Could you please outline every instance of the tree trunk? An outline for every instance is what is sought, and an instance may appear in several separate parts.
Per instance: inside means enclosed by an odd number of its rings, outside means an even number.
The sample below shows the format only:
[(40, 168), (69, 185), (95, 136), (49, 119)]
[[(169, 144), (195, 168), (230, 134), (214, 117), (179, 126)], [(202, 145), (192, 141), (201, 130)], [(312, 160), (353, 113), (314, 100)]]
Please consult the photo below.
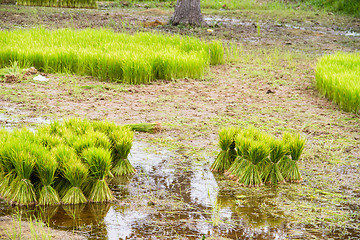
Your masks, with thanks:
[(200, 0), (177, 0), (174, 13), (171, 19), (170, 18), (170, 23), (173, 25), (177, 25), (181, 24), (188, 25), (202, 25), (203, 23), (203, 18), (201, 13), (200, 4)]

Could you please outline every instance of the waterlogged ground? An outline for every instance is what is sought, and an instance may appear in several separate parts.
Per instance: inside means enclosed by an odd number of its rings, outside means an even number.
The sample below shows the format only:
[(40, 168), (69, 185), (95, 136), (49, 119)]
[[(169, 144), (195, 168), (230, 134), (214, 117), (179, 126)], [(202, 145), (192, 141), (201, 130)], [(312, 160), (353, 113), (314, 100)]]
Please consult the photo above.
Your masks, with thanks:
[[(219, 38), (237, 43), (240, 57), (233, 62), (210, 68), (208, 73), (202, 80), (182, 79), (137, 86), (99, 82), (92, 78), (75, 76), (68, 74), (48, 74), (49, 82), (25, 81), (18, 83), (0, 83), (0, 124), (8, 128), (26, 126), (34, 129), (40, 124), (45, 124), (53, 119), (71, 117), (85, 117), (91, 119), (108, 119), (117, 123), (160, 122), (163, 128), (162, 132), (153, 134), (137, 133), (131, 155), (131, 161), (138, 171), (136, 175), (123, 179), (115, 179), (110, 183), (119, 201), (111, 204), (97, 204), (72, 207), (62, 206), (46, 209), (37, 208), (16, 210), (1, 202), (1, 215), (6, 216), (21, 211), (24, 216), (41, 218), (53, 229), (64, 230), (89, 239), (199, 239), (203, 237), (217, 239), (223, 238), (236, 239), (357, 239), (360, 235), (360, 180), (359, 176), (360, 144), (360, 120), (358, 115), (342, 112), (338, 107), (319, 95), (314, 83), (316, 61), (322, 54), (340, 51), (355, 51), (360, 49), (360, 20), (326, 13), (265, 11), (205, 11), (208, 26), (201, 28), (172, 27), (158, 24), (167, 20), (171, 10), (148, 9), (142, 8), (120, 9), (104, 4), (100, 10), (81, 10), (19, 7), (8, 5), (0, 5), (0, 29), (27, 28), (40, 25), (51, 28), (66, 27), (110, 27), (118, 31), (158, 31), (187, 33), (207, 39)], [(217, 153), (217, 132), (220, 127), (234, 125), (243, 126), (254, 125), (262, 130), (278, 136), (285, 130), (294, 130), (306, 137), (307, 142), (300, 167), (304, 179), (303, 183), (275, 187), (243, 188), (228, 180), (221, 174), (210, 173), (209, 168)], [(214, 32), (208, 33), (207, 28), (212, 28)]]

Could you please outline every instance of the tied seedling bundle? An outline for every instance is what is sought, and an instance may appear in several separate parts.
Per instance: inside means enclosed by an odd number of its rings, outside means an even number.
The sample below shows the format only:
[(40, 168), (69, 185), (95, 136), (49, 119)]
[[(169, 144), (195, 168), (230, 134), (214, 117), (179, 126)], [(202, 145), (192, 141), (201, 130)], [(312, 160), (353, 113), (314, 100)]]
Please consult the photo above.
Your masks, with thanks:
[(133, 137), (133, 132), (128, 126), (119, 126), (112, 123), (99, 121), (93, 122), (77, 119), (70, 119), (61, 124), (56, 121), (33, 132), (23, 129), (10, 132), (0, 129), (0, 197), (12, 204), (23, 205), (29, 205), (38, 204), (42, 205), (67, 204), (74, 204), (90, 202), (107, 202), (115, 199), (107, 183), (112, 176), (121, 176), (137, 172), (127, 159), (132, 145)]
[(211, 167), (211, 171), (224, 171), (229, 178), (236, 181), (241, 185), (251, 187), (256, 186), (260, 186), (264, 184), (281, 184), (286, 182), (301, 182), (302, 178), (297, 163), (299, 161), (305, 145), (305, 140), (301, 136), (296, 134), (284, 133), (282, 139), (278, 139), (253, 127), (245, 129), (238, 129), (232, 127), (219, 130), (219, 145), (221, 150)]

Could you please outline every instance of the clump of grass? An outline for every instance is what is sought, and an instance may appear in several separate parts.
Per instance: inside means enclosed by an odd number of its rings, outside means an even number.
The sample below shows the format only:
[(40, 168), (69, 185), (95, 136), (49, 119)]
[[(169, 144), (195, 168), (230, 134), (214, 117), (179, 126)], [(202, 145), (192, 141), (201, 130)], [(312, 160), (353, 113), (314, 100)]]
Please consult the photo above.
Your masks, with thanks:
[(298, 162), (304, 149), (305, 144), (306, 140), (299, 135), (292, 135), (289, 133), (284, 133), (283, 137), (283, 141), (286, 142), (287, 149), (287, 153), (288, 155), (284, 157), (280, 163), (280, 169), (286, 181), (293, 182), (300, 182), (303, 180), (300, 172), (297, 165), (297, 160)]
[(62, 198), (62, 202), (65, 204), (75, 204), (86, 203), (87, 199), (84, 194), (82, 190), (83, 185), (86, 181), (88, 176), (88, 170), (82, 162), (78, 161), (72, 161), (68, 160), (63, 163), (62, 170), (62, 174), (63, 178), (67, 180), (69, 184), (69, 187)]
[(299, 160), (304, 148), (305, 140), (298, 135), (294, 135), (289, 133), (285, 133), (282, 140), (277, 139), (270, 135), (260, 131), (254, 127), (249, 127), (245, 129), (230, 128), (219, 131), (220, 139), (225, 139), (227, 144), (220, 144), (221, 151), (211, 167), (212, 170), (214, 165), (223, 167), (225, 164), (219, 164), (219, 156), (223, 157), (224, 149), (229, 149), (230, 143), (234, 142), (235, 150), (232, 151), (233, 155), (233, 163), (224, 167), (225, 175), (245, 186), (251, 187), (264, 185), (264, 183), (273, 185), (285, 183), (285, 180), (289, 182), (299, 182), (302, 180), (300, 172), (297, 165), (297, 161)]
[(326, 55), (321, 58), (317, 64), (316, 71), (316, 85), (321, 94), (322, 94), (337, 104), (345, 111), (359, 113), (360, 109), (360, 53), (338, 53), (333, 55)]
[(111, 152), (102, 148), (93, 147), (88, 149), (83, 152), (82, 157), (88, 166), (90, 174), (89, 175), (91, 179), (88, 186), (89, 191), (88, 195), (89, 201), (97, 202), (101, 202), (110, 201), (114, 199), (114, 197), (106, 181), (106, 177), (110, 174), (112, 158), (111, 160)]
[(287, 150), (284, 145), (280, 140), (275, 140), (274, 138), (274, 140), (270, 142), (269, 147), (270, 145), (270, 155), (269, 159), (270, 159), (268, 167), (266, 167), (263, 173), (263, 177), (264, 182), (276, 185), (277, 184), (285, 183), (284, 177), (283, 177), (279, 167), (279, 162), (283, 159), (287, 152)]
[(120, 176), (130, 174), (132, 174), (136, 172), (136, 170), (130, 163), (128, 159), (132, 145), (133, 137), (133, 133), (128, 127), (124, 127), (111, 133), (110, 138), (110, 140), (112, 144), (113, 153), (111, 154), (113, 155), (112, 172), (115, 176)]
[(222, 128), (219, 132), (219, 144), (218, 144), (221, 150), (214, 162), (210, 167), (211, 171), (217, 171), (222, 172), (228, 169), (234, 161), (236, 157), (235, 144), (235, 143), (234, 139), (236, 135), (238, 130), (235, 128)]
[[(219, 64), (224, 62), (224, 48), (221, 42), (212, 42), (208, 43), (196, 38), (177, 35), (172, 35), (148, 33), (137, 33), (132, 35), (123, 33), (115, 33), (110, 30), (97, 30), (93, 29), (77, 30), (64, 29), (54, 30), (38, 29), (6, 31), (0, 32), (0, 67), (5, 66), (11, 61), (27, 61), (42, 72), (67, 72), (97, 77), (102, 80), (107, 80), (133, 84), (148, 83), (156, 79), (163, 79), (170, 80), (178, 78), (199, 78), (203, 76), (210, 64)], [(24, 49), (29, 49), (25, 53)]]
[(38, 201), (40, 205), (51, 205), (60, 203), (60, 199), (57, 191), (53, 188), (55, 179), (55, 174), (58, 167), (58, 164), (54, 156), (50, 155), (50, 152), (43, 148), (39, 147), (33, 150), (34, 154), (36, 163), (35, 165), (38, 178), (40, 179), (40, 184), (41, 186), (39, 190), (38, 197)]

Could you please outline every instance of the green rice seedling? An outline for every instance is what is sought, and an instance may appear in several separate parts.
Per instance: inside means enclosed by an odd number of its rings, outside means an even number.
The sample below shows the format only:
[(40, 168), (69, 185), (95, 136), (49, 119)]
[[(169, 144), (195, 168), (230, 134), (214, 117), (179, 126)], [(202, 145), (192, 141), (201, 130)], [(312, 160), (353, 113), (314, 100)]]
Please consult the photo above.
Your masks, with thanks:
[(359, 113), (360, 109), (360, 53), (339, 53), (331, 55), (326, 55), (321, 58), (317, 64), (316, 69), (316, 85), (320, 93), (337, 104), (345, 111)]
[(249, 160), (249, 150), (253, 141), (254, 140), (244, 137), (240, 132), (235, 138), (235, 146), (237, 154), (237, 156), (235, 160), (226, 173), (230, 178), (237, 181), (244, 173), (251, 163)]
[(84, 194), (82, 190), (82, 188), (83, 184), (87, 181), (88, 175), (88, 170), (85, 166), (84, 164), (79, 161), (67, 161), (63, 163), (62, 172), (62, 174), (63, 178), (67, 180), (70, 185), (70, 187), (66, 192), (62, 198), (62, 202), (65, 204), (73, 204), (86, 203), (87, 199)]
[[(30, 179), (34, 169), (35, 163), (34, 158), (28, 150), (28, 146), (21, 144), (22, 146), (18, 147), (22, 150), (13, 150), (12, 155), (11, 153), (10, 160), (15, 169), (16, 177), (14, 181), (10, 183), (11, 194), (10, 201), (20, 205), (31, 205), (36, 203), (36, 195), (34, 187)], [(30, 147), (35, 147), (34, 145)]]
[(238, 180), (238, 182), (246, 186), (252, 187), (255, 186), (261, 186), (263, 183), (261, 177), (261, 170), (259, 166), (260, 164), (268, 158), (270, 151), (269, 147), (265, 144), (261, 142), (255, 141), (253, 141), (250, 146), (249, 150), (248, 151), (248, 155), (249, 159), (244, 159), (249, 161), (248, 168), (244, 169), (243, 173)]
[(91, 124), (94, 130), (94, 131), (98, 131), (104, 133), (108, 136), (110, 136), (111, 132), (116, 130), (120, 127), (119, 126), (112, 122), (106, 121), (92, 121)]
[(37, 134), (40, 144), (49, 149), (53, 148), (54, 147), (63, 143), (63, 139), (60, 137), (56, 135), (52, 135), (48, 133), (42, 133), (38, 132)]
[(0, 150), (0, 163), (1, 173), (2, 177), (0, 183), (0, 195), (2, 198), (7, 199), (10, 197), (12, 191), (11, 187), (12, 187), (11, 183), (15, 180), (16, 174), (11, 159), (13, 152), (13, 146), (18, 146), (15, 139), (13, 138), (8, 138), (6, 142), (3, 142), (4, 144)]
[(161, 131), (161, 127), (160, 123), (141, 123), (137, 124), (126, 124), (125, 126), (129, 127), (132, 131), (142, 132), (146, 132), (153, 133), (159, 132)]
[(55, 187), (55, 189), (58, 193), (60, 197), (61, 199), (71, 187), (71, 185), (67, 180), (67, 179), (63, 177), (63, 173), (64, 164), (66, 164), (66, 162), (75, 162), (80, 161), (77, 155), (75, 150), (67, 145), (61, 144), (51, 150), (51, 154), (54, 158), (56, 161), (58, 165), (58, 167), (55, 174), (56, 178), (54, 183)]
[[(170, 80), (178, 78), (201, 78), (208, 69), (210, 64), (219, 64), (224, 62), (224, 48), (221, 42), (212, 42), (208, 43), (192, 37), (183, 37), (179, 35), (172, 35), (148, 33), (138, 33), (134, 34), (116, 33), (108, 29), (98, 30), (94, 29), (74, 30), (69, 29), (47, 30), (38, 27), (37, 29), (25, 30), (4, 31), (0, 32), (0, 67), (7, 66), (10, 61), (22, 61), (26, 60), (37, 69), (44, 72), (68, 72), (80, 75), (91, 75), (100, 79), (133, 84), (148, 83), (157, 79), (163, 79)], [(23, 49), (31, 49), (24, 52)]]
[(93, 147), (86, 150), (82, 153), (82, 157), (84, 161), (87, 165), (89, 170), (89, 176), (91, 179), (88, 186), (88, 197), (89, 201), (96, 202), (105, 202), (110, 201), (114, 199), (114, 197), (106, 181), (106, 177), (110, 174), (111, 166), (112, 168), (112, 163), (111, 152), (102, 148)]
[(56, 0), (58, 1), (52, 0), (40, 0), (42, 1), (36, 0), (19, 0), (21, 1), (17, 1), (17, 5), (30, 6), (54, 7), (76, 8), (94, 8), (94, 9), (98, 8), (96, 1), (92, 0)]
[(59, 196), (57, 192), (53, 187), (54, 182), (55, 178), (55, 174), (58, 167), (58, 164), (56, 160), (55, 156), (51, 155), (49, 151), (45, 148), (39, 146), (35, 149), (33, 149), (33, 154), (35, 158), (36, 163), (35, 165), (36, 173), (40, 181), (40, 187), (38, 195), (38, 203), (41, 205), (48, 205), (59, 204), (60, 202)]
[(286, 132), (283, 136), (283, 141), (287, 142), (287, 152), (289, 156), (286, 156), (281, 160), (279, 164), (280, 166), (280, 170), (286, 181), (293, 182), (300, 182), (302, 181), (302, 177), (297, 165), (297, 161), (299, 160), (304, 149), (305, 144), (306, 140), (299, 135), (292, 135)]
[(90, 130), (92, 129), (91, 123), (87, 120), (85, 119), (73, 118), (72, 118), (65, 121), (63, 122), (64, 126), (74, 134), (77, 135), (82, 135), (86, 133)]
[(275, 184), (280, 184), (285, 182), (279, 167), (279, 162), (283, 159), (287, 152), (287, 150), (284, 145), (282, 141), (278, 140), (273, 140), (270, 144), (270, 159), (269, 164), (266, 168), (265, 166), (263, 173), (262, 171), (262, 178), (265, 183)]
[(228, 170), (231, 165), (234, 161), (236, 157), (235, 144), (235, 143), (234, 139), (238, 131), (238, 129), (230, 127), (231, 128), (222, 128), (219, 132), (219, 146), (221, 150), (214, 162), (210, 167), (211, 171), (218, 171), (222, 172)]
[(111, 132), (110, 139), (112, 146), (112, 172), (115, 176), (119, 176), (136, 173), (136, 169), (131, 165), (128, 159), (132, 145), (133, 137), (133, 132), (127, 127), (123, 127), (118, 130)]

